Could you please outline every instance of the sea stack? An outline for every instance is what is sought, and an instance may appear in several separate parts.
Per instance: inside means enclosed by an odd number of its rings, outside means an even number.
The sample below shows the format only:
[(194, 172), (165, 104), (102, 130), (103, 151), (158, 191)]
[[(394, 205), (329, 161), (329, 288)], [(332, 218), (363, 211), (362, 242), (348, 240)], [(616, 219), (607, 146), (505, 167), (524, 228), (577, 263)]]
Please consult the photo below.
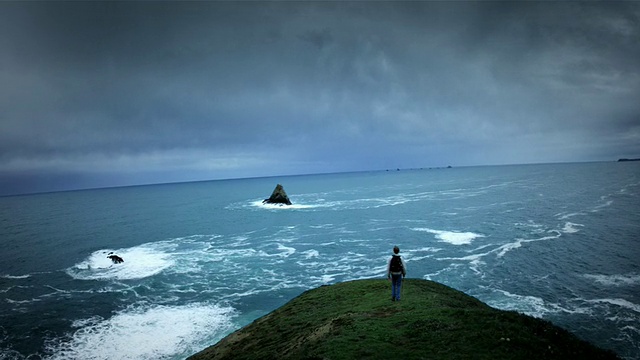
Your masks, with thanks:
[(279, 204), (292, 205), (292, 204), (289, 199), (281, 184), (277, 184), (273, 192), (269, 198), (264, 200), (263, 203), (274, 204)]

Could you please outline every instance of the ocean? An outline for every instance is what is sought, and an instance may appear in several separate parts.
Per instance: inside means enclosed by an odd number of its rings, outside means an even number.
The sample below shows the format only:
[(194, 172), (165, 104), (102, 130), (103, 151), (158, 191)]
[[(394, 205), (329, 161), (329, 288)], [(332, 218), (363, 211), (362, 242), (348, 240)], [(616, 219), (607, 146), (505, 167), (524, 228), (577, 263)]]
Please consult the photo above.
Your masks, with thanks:
[[(184, 359), (314, 287), (356, 279), (383, 278), (394, 244), (406, 261), (409, 277), (436, 281), (467, 293), (496, 308), (515, 311), (545, 319), (600, 347), (613, 350), (624, 359), (640, 359), (640, 162), (583, 163), (440, 168), (258, 178), (71, 191), (0, 198), (0, 241), (3, 249), (0, 270), (0, 359)], [(278, 183), (283, 185), (293, 206), (262, 205)], [(114, 265), (106, 256), (116, 252), (125, 262)]]

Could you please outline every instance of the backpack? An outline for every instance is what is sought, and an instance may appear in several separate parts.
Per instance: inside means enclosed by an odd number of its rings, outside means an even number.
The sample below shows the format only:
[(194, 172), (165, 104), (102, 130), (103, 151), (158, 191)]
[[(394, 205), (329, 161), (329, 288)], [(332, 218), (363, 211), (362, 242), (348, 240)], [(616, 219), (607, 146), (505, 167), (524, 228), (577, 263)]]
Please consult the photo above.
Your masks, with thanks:
[(390, 265), (390, 272), (395, 272), (395, 273), (399, 272), (403, 272), (403, 266), (402, 261), (400, 256), (392, 256), (391, 262)]

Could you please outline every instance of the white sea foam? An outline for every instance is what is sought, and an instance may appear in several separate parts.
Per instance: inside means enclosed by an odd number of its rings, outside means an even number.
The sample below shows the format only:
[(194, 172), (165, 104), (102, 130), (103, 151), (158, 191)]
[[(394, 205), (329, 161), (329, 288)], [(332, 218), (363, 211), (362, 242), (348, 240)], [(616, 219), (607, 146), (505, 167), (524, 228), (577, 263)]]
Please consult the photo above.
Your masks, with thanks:
[(625, 326), (620, 329), (622, 330), (631, 330), (639, 334), (640, 334), (640, 329), (637, 328), (632, 326)]
[(332, 241), (330, 242), (319, 243), (316, 245), (323, 246), (327, 246), (336, 245), (336, 242)]
[(477, 251), (496, 245), (494, 244), (486, 244), (484, 245), (483, 245), (471, 250), (466, 250), (466, 252), (472, 253)]
[(251, 204), (252, 206), (272, 210), (292, 210), (309, 209), (314, 208), (323, 207), (323, 205), (317, 204), (311, 205), (313, 204), (298, 204), (294, 203), (291, 205), (282, 204), (278, 204), (262, 203), (263, 200), (252, 201)]
[(5, 301), (10, 304), (15, 305), (29, 304), (30, 303), (41, 301), (40, 299), (35, 299), (37, 298), (26, 300), (14, 300), (7, 298), (5, 298)]
[(310, 269), (316, 269), (327, 266), (326, 265), (326, 264), (315, 261), (316, 262), (307, 262), (297, 261), (296, 263), (301, 266), (306, 267)]
[(506, 253), (510, 251), (521, 247), (523, 242), (527, 242), (527, 240), (519, 239), (518, 239), (514, 242), (505, 244), (499, 247), (498, 250), (500, 250), (497, 256), (500, 257), (504, 256)]
[(444, 249), (432, 247), (424, 247), (422, 248), (414, 249), (410, 249), (403, 251), (406, 253), (412, 253), (410, 254), (425, 252), (429, 252), (429, 253), (442, 251)]
[(30, 277), (32, 275), (26, 274), (28, 275), (10, 275), (6, 274), (8, 275), (0, 275), (0, 278), (11, 279), (25, 279)]
[(552, 313), (581, 314), (579, 315), (593, 315), (594, 309), (592, 305), (587, 305), (584, 303), (593, 303), (600, 302), (600, 300), (593, 300), (575, 299), (565, 304), (561, 304), (549, 302), (539, 297), (515, 294), (499, 289), (492, 289), (492, 291), (504, 295), (501, 297), (487, 301), (489, 305), (500, 309), (517, 311), (535, 317), (543, 317), (547, 314)]
[(593, 274), (588, 274), (582, 275), (586, 278), (594, 280), (596, 282), (606, 286), (627, 286), (640, 284), (640, 274), (631, 273), (629, 274), (607, 275)]
[[(145, 278), (159, 273), (174, 264), (170, 254), (164, 252), (156, 248), (151, 244), (147, 244), (131, 248), (115, 250), (108, 249), (96, 251), (83, 261), (67, 269), (67, 273), (75, 279), (86, 280), (111, 279), (120, 280)], [(114, 264), (107, 256), (112, 251), (124, 259), (124, 263)]]
[(233, 242), (228, 246), (236, 246), (243, 245), (249, 238), (246, 236), (242, 235), (238, 235), (233, 238)]
[(322, 274), (321, 281), (323, 284), (327, 284), (334, 280), (335, 279), (335, 275), (325, 275), (327, 274), (323, 275)]
[(333, 227), (335, 225), (333, 224), (324, 224), (320, 225), (310, 225), (310, 228), (317, 229), (329, 229)]
[(587, 210), (587, 209), (571, 213), (566, 213), (566, 212), (555, 214), (561, 220), (565, 220), (577, 216), (584, 216), (590, 213), (595, 213), (599, 212), (604, 208), (611, 206), (613, 204), (613, 200), (607, 200), (608, 196), (601, 196), (600, 200), (604, 203), (598, 205), (591, 209)]
[(495, 292), (500, 293), (505, 296), (493, 300), (487, 301), (488, 305), (504, 310), (517, 311), (532, 316), (540, 318), (546, 313), (550, 312), (551, 308), (542, 298), (533, 296), (514, 294), (504, 290), (494, 289)]
[(442, 278), (446, 278), (446, 273), (456, 271), (454, 270), (458, 268), (462, 265), (460, 264), (450, 264), (450, 265), (437, 271), (433, 273), (430, 273), (423, 275), (423, 278), (427, 280), (431, 280), (443, 282)]
[(568, 222), (566, 222), (562, 230), (563, 233), (575, 233), (579, 231), (581, 231), (576, 227), (582, 227), (585, 225)]
[(607, 299), (597, 299), (587, 300), (587, 302), (592, 303), (605, 303), (629, 309), (634, 311), (640, 313), (640, 305), (636, 304), (624, 299), (614, 298), (616, 299), (611, 299), (605, 298)]
[(478, 258), (478, 259), (471, 260), (469, 264), (471, 270), (478, 275), (482, 275), (484, 273), (479, 269), (481, 265), (485, 265), (486, 263), (482, 261)]
[(414, 228), (411, 230), (425, 232), (435, 234), (435, 237), (443, 242), (449, 243), (455, 245), (462, 245), (469, 244), (475, 239), (480, 237), (484, 237), (484, 235), (478, 234), (471, 232), (463, 232), (447, 231), (437, 230), (426, 228)]
[(281, 244), (278, 244), (278, 250), (282, 251), (279, 255), (279, 256), (284, 257), (288, 257), (296, 252), (296, 249), (292, 247), (288, 247)]
[(414, 261), (418, 261), (430, 258), (433, 256), (431, 255), (428, 255), (424, 256), (415, 256), (411, 258)]
[[(427, 248), (423, 248), (411, 250), (406, 250), (405, 253), (406, 254), (410, 256), (411, 260), (415, 261), (419, 261), (424, 259), (431, 258), (435, 255), (431, 254), (434, 253), (444, 250), (440, 248), (429, 247), (425, 247)], [(428, 253), (424, 255), (423, 256), (424, 253)]]
[(606, 202), (597, 206), (593, 209), (592, 208), (591, 212), (598, 212), (603, 208), (611, 206), (613, 204), (613, 200), (608, 200), (606, 201), (604, 200), (608, 197), (607, 196), (603, 196), (602, 195), (601, 200)]
[(319, 257), (319, 253), (317, 250), (311, 249), (312, 250), (308, 250), (301, 253), (304, 254), (306, 260), (307, 259), (315, 258)]
[[(298, 200), (292, 199), (292, 205), (272, 204), (263, 204), (263, 200), (253, 200), (249, 202), (250, 206), (273, 210), (285, 210), (306, 209), (325, 208), (338, 210), (351, 209), (367, 209), (401, 205), (411, 202), (419, 201), (432, 198), (437, 194), (430, 192), (425, 193), (407, 194), (400, 194), (384, 197), (362, 198), (358, 198), (347, 200), (328, 200), (317, 194), (309, 194), (299, 197)], [(246, 203), (239, 207), (247, 206)]]
[[(155, 359), (172, 358), (179, 356), (183, 358), (199, 350), (210, 342), (215, 342), (233, 328), (232, 319), (235, 315), (234, 308), (203, 304), (192, 304), (173, 307), (166, 306), (136, 307), (129, 308), (108, 319), (94, 317), (77, 321), (73, 325), (78, 328), (69, 340), (53, 340), (48, 343), (47, 348), (53, 355), (50, 359), (55, 360), (78, 359)], [(211, 334), (215, 334), (213, 340)]]
[(560, 216), (559, 218), (560, 220), (564, 220), (568, 219), (572, 217), (584, 215), (584, 213), (582, 212), (576, 212), (574, 213), (564, 213), (556, 214), (556, 216)]
[(533, 239), (517, 239), (514, 242), (505, 244), (495, 250), (499, 250), (498, 257), (503, 257), (507, 252), (521, 247), (523, 243), (542, 241), (557, 239), (561, 234), (557, 230), (552, 230), (548, 233), (555, 233), (555, 235), (544, 236), (544, 237)]

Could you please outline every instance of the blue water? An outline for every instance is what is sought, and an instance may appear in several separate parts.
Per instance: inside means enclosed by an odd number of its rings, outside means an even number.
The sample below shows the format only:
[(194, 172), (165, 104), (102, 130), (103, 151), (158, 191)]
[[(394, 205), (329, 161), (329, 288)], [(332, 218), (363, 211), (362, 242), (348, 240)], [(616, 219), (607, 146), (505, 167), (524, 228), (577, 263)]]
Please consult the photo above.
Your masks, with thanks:
[[(347, 280), (382, 277), (393, 245), (399, 245), (411, 277), (434, 280), (465, 292), (497, 308), (513, 310), (552, 321), (582, 338), (631, 360), (640, 358), (640, 163), (591, 163), (426, 169), (247, 179), (77, 191), (0, 198), (0, 239), (2, 247), (0, 277), (0, 359), (182, 359), (278, 307), (308, 289)], [(282, 183), (294, 205), (289, 207), (262, 205), (277, 183)], [(105, 256), (112, 251), (124, 258), (124, 264), (114, 265)]]

